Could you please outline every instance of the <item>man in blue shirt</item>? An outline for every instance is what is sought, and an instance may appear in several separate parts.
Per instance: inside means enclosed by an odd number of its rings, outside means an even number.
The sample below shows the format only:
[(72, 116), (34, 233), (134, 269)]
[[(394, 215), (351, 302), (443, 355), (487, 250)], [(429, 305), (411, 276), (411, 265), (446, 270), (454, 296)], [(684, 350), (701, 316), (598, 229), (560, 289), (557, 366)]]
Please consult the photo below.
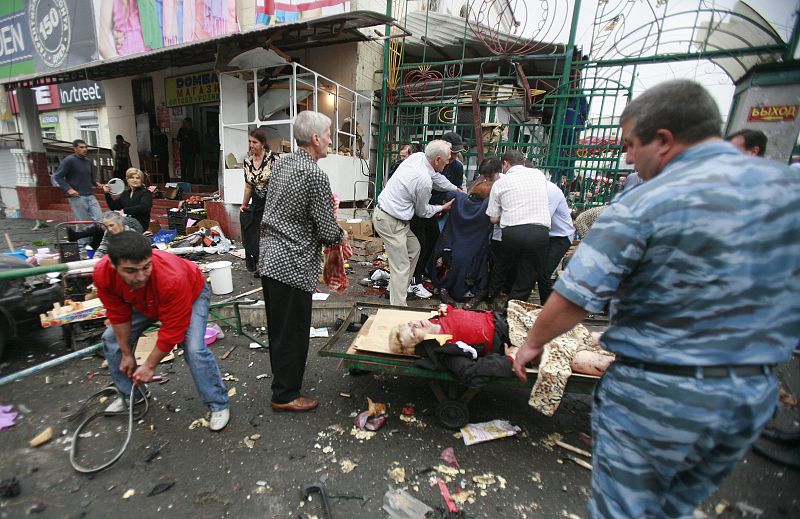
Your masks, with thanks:
[[(101, 185), (95, 182), (92, 167), (92, 161), (87, 158), (88, 147), (84, 140), (78, 139), (73, 142), (74, 154), (68, 156), (62, 160), (53, 178), (57, 185), (63, 189), (77, 221), (102, 221), (102, 211), (93, 190)], [(92, 238), (81, 238), (80, 242), (87, 245)]]
[(558, 265), (570, 247), (575, 231), (570, 210), (563, 192), (553, 182), (547, 181), (547, 187), (548, 207), (551, 219), (551, 225), (549, 233), (548, 251), (545, 266), (537, 281), (538, 291), (541, 304), (544, 305), (552, 290), (553, 285), (552, 276)]
[(627, 159), (647, 182), (618, 196), (602, 214), (573, 257), (516, 358), (514, 370), (523, 379), (525, 364), (539, 356), (545, 344), (578, 323), (588, 312), (597, 312), (609, 303), (609, 327), (600, 342), (617, 356), (596, 389), (592, 419), (593, 467), (589, 514), (592, 518), (691, 517), (695, 506), (709, 495), (736, 466), (773, 413), (778, 399), (774, 365), (789, 360), (800, 330), (800, 178), (786, 166), (761, 158), (744, 157), (720, 137), (721, 119), (714, 99), (699, 84), (683, 80), (661, 83), (631, 102), (620, 117), (628, 152)]

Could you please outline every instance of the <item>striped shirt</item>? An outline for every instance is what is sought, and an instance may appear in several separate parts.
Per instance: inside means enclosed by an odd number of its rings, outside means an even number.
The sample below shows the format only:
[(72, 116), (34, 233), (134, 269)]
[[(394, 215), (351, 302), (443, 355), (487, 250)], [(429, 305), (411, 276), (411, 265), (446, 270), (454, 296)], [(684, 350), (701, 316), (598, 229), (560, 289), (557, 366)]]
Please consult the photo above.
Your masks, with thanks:
[(555, 286), (555, 291), (586, 310), (595, 313), (610, 303), (610, 326), (601, 341), (607, 350), (642, 361), (675, 365), (719, 365), (770, 364), (789, 361), (800, 332), (800, 175), (787, 166), (762, 158), (742, 156), (730, 143), (716, 141), (694, 145), (668, 163), (658, 176), (616, 197), (599, 218)]
[(504, 176), (496, 181), (491, 190), (489, 204), (486, 213), (490, 218), (500, 218), (500, 228), (529, 224), (539, 224), (549, 228), (551, 223), (547, 192), (547, 181), (542, 171), (518, 165), (509, 169)]

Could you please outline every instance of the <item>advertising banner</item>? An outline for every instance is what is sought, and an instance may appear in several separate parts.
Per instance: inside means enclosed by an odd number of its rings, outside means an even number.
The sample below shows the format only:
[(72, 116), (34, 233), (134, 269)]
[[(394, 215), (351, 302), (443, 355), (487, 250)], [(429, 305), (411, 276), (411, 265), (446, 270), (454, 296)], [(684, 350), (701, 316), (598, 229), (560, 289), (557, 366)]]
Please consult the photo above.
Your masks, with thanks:
[(343, 13), (350, 12), (350, 0), (256, 0), (257, 24), (270, 25), (292, 22)]
[(92, 0), (97, 29), (98, 59), (106, 59), (140, 53), (173, 45), (204, 40), (239, 32), (238, 22), (236, 14), (236, 0)]
[(165, 78), (165, 88), (166, 106), (173, 107), (204, 103), (219, 102), (219, 80), (217, 74), (211, 71), (203, 71)]

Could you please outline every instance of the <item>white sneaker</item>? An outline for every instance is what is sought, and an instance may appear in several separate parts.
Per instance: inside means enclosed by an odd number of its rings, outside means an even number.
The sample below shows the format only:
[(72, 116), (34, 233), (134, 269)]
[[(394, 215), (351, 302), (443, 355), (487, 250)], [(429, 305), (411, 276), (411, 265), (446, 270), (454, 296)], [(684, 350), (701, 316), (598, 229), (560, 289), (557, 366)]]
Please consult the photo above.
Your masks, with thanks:
[(407, 293), (417, 296), (415, 297), (426, 299), (432, 297), (433, 294), (426, 289), (424, 287), (422, 284), (413, 284), (408, 287)]
[[(121, 413), (127, 411), (127, 399), (124, 399), (120, 396), (113, 400), (111, 404), (106, 407), (105, 413)], [(138, 398), (133, 405), (137, 405), (143, 402), (143, 399), (137, 390), (136, 393)], [(148, 399), (150, 398), (150, 394), (149, 390), (145, 392)]]
[(228, 408), (221, 410), (212, 412), (209, 422), (209, 426), (208, 426), (211, 431), (219, 431), (223, 429), (228, 423), (230, 417), (230, 413)]

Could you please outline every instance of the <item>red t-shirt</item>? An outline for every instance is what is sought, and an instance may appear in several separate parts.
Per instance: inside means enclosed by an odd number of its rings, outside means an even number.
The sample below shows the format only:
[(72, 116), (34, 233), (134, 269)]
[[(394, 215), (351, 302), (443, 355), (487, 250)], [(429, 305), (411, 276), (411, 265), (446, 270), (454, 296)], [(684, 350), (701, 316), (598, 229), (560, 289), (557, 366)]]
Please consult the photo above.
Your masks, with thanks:
[(492, 351), (495, 328), (494, 317), (491, 312), (476, 312), (463, 310), (447, 305), (447, 315), (443, 317), (433, 318), (430, 321), (441, 326), (441, 334), (453, 335), (453, 339), (447, 342), (454, 342), (461, 341), (472, 346), (487, 343), (479, 354), (484, 355)]
[(132, 308), (150, 318), (161, 321), (162, 325), (158, 332), (157, 347), (163, 351), (171, 351), (175, 345), (182, 342), (191, 320), (192, 306), (205, 284), (205, 279), (196, 264), (166, 252), (154, 250), (152, 258), (152, 271), (149, 279), (144, 288), (132, 291), (117, 273), (113, 267), (108, 256), (104, 256), (94, 267), (94, 283), (107, 313), (107, 317), (112, 324), (121, 324), (131, 320)]

